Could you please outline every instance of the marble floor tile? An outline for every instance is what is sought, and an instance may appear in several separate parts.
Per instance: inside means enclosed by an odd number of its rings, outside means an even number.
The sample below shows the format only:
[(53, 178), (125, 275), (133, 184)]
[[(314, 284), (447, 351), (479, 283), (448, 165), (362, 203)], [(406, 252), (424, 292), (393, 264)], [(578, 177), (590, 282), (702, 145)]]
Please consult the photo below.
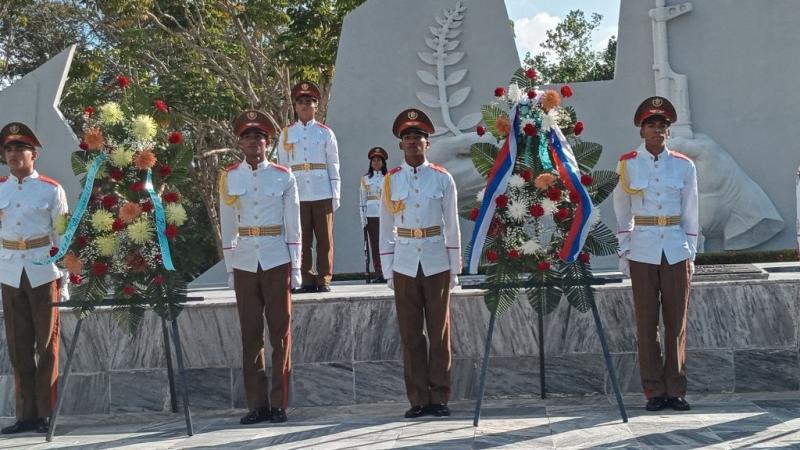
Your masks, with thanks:
[[(106, 310), (98, 310), (84, 319), (82, 323), (77, 346), (74, 351), (71, 369), (74, 373), (92, 373), (108, 371), (111, 365), (111, 350), (112, 342), (109, 336), (116, 333), (112, 331), (119, 328), (113, 320), (111, 312)], [(60, 313), (60, 336), (59, 369), (62, 374), (66, 366), (69, 349), (74, 345), (72, 341), (77, 320), (76, 314), (71, 310), (61, 308)]]
[[(798, 288), (797, 284), (777, 283), (754, 283), (750, 285), (734, 285), (733, 291), (726, 294), (726, 300), (733, 298), (738, 300), (729, 307), (734, 312), (735, 330), (732, 334), (734, 348), (774, 348), (789, 347), (796, 348), (798, 343), (796, 326), (797, 308), (795, 302), (798, 297)], [(716, 295), (720, 295), (723, 290), (710, 290)]]
[(489, 361), (489, 366), (487, 370), (485, 398), (513, 396), (527, 396), (531, 397), (540, 395), (539, 362), (539, 357), (492, 357)]
[(797, 430), (773, 429), (765, 429), (763, 430), (716, 431), (716, 433), (724, 442), (732, 448), (800, 448), (800, 434)]
[(293, 366), (293, 375), (292, 404), (296, 406), (313, 406), (355, 404), (353, 364), (347, 363), (322, 363), (320, 364), (301, 364)]
[(450, 401), (464, 400), (468, 400), (476, 398), (476, 393), (478, 389), (478, 379), (480, 368), (478, 360), (468, 359), (453, 359), (451, 373), (451, 390)]
[(399, 328), (397, 320), (395, 307), (393, 301), (375, 301), (361, 303), (356, 307), (352, 309), (354, 315), (353, 319), (354, 335), (354, 355), (355, 361), (399, 360), (402, 356), (401, 352)]
[(602, 354), (565, 354), (556, 356), (548, 356), (545, 361), (546, 389), (548, 394), (565, 394), (574, 395), (601, 394), (605, 393), (606, 370), (605, 361)]
[[(209, 368), (207, 369), (190, 369), (186, 370), (186, 375), (188, 387), (189, 401), (189, 405), (193, 410), (210, 409), (228, 409), (232, 407), (232, 371), (228, 368)], [(176, 380), (178, 390), (180, 388), (180, 377)], [(182, 405), (181, 394), (178, 395), (179, 405)]]
[(160, 316), (148, 310), (134, 335), (119, 326), (112, 327), (112, 334), (108, 344), (112, 370), (123, 370), (166, 367), (166, 354)]
[(653, 446), (712, 446), (722, 444), (722, 438), (708, 428), (703, 426), (693, 428), (683, 427), (672, 429), (668, 429), (655, 425), (642, 426), (631, 424), (629, 427), (638, 442), (646, 447)]
[(687, 390), (692, 394), (705, 392), (728, 393), (733, 392), (735, 388), (734, 353), (732, 349), (715, 349), (713, 350), (687, 350), (686, 362)]
[(185, 308), (178, 318), (178, 323), (186, 367), (191, 368), (222, 367), (242, 367), (241, 334), (237, 310), (234, 303), (212, 307), (191, 307)]
[[(166, 369), (156, 370), (118, 371), (110, 372), (110, 409), (112, 414), (128, 412), (147, 411), (164, 411), (170, 409), (169, 386), (168, 375)], [(179, 381), (176, 379), (176, 397), (180, 392)]]
[(736, 392), (773, 391), (791, 391), (800, 389), (800, 373), (797, 368), (800, 364), (797, 350), (790, 350), (738, 350), (734, 351), (735, 387)]
[(353, 304), (349, 302), (328, 302), (323, 304), (301, 305), (293, 307), (292, 316), (292, 358), (294, 364), (321, 362), (353, 362), (355, 342), (354, 331)]
[[(398, 402), (404, 402), (406, 398), (402, 361), (387, 361), (385, 362), (372, 362), (356, 363), (353, 367), (355, 375), (355, 393), (356, 403), (372, 403), (389, 401)], [(398, 405), (398, 410), (406, 407)]]
[(108, 373), (101, 373), (97, 374), (76, 374), (70, 375), (66, 388), (59, 394), (64, 396), (63, 404), (61, 413), (65, 415), (90, 414), (108, 414), (110, 411), (110, 381)]

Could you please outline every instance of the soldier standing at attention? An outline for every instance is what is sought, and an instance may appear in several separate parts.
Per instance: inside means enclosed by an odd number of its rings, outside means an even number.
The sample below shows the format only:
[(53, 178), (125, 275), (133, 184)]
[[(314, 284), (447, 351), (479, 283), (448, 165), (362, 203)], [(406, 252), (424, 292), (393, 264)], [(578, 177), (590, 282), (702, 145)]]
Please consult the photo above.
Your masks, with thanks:
[[(300, 286), (300, 224), (299, 203), (295, 177), (286, 167), (271, 163), (266, 158), (266, 149), (275, 130), (266, 115), (257, 111), (245, 111), (232, 122), (234, 130), (239, 139), (239, 146), (244, 156), (244, 162), (235, 164), (223, 170), (220, 177), (220, 218), (226, 268), (229, 274), (229, 285), (235, 292), (242, 337), (244, 385), (249, 412), (240, 421), (243, 426), (268, 420), (274, 423), (285, 422), (291, 364), (291, 288)], [(268, 393), (265, 366), (264, 319), (265, 315), (272, 352), (271, 388)]]
[[(291, 91), (291, 95), (298, 120), (281, 131), (277, 150), (279, 163), (289, 167), (297, 179), (300, 202), (302, 233), (302, 292), (329, 292), (333, 271), (333, 233), (334, 213), (340, 205), (340, 185), (338, 148), (336, 138), (332, 130), (315, 119), (320, 93), (316, 85), (307, 80), (296, 85)], [(312, 272), (312, 242), (316, 238), (316, 273)]]
[(34, 261), (48, 259), (52, 248), (60, 245), (61, 237), (55, 233), (53, 227), (57, 217), (69, 211), (65, 192), (57, 181), (38, 173), (34, 168), (41, 144), (28, 126), (16, 122), (5, 125), (0, 134), (3, 150), (0, 161), (9, 166), (11, 176), (0, 178), (0, 285), (2, 289), (3, 312), (9, 357), (15, 375), (16, 423), (2, 429), (2, 434), (11, 434), (34, 430), (41, 433), (47, 432), (51, 413), (56, 401), (59, 351), (59, 310), (50, 305), (55, 301), (68, 298), (66, 280), (54, 264), (36, 265)]
[(381, 283), (386, 282), (382, 272), (378, 245), (379, 237), (379, 219), (382, 187), (387, 170), (386, 162), (388, 158), (387, 152), (382, 147), (374, 147), (367, 152), (370, 165), (368, 172), (361, 177), (359, 193), (361, 225), (367, 232), (372, 263), (377, 277), (374, 282)]
[[(398, 114), (393, 126), (393, 134), (400, 139), (399, 147), (404, 152), (404, 161), (402, 165), (391, 170), (385, 178), (380, 213), (380, 248), (383, 273), (389, 288), (394, 290), (403, 354), (405, 386), (411, 407), (405, 414), (405, 418), (415, 418), (427, 414), (441, 417), (451, 415), (447, 405), (450, 395), (452, 356), (451, 349), (449, 304), (450, 292), (458, 282), (457, 275), (461, 270), (460, 231), (457, 213), (457, 195), (455, 183), (451, 175), (442, 167), (427, 161), (426, 156), (430, 143), (428, 139), (434, 128), (429, 118), (421, 110), (409, 109)], [(425, 330), (430, 344), (426, 341)]]
[[(699, 225), (697, 176), (694, 163), (684, 155), (666, 147), (670, 124), (676, 121), (676, 113), (672, 104), (664, 97), (651, 97), (642, 102), (634, 116), (634, 124), (639, 128), (643, 142), (638, 149), (623, 155), (618, 165), (619, 181), (613, 193), (613, 203), (619, 230), (617, 234), (620, 248), (620, 270), (631, 278), (635, 310), (641, 380), (647, 401), (646, 408), (649, 412), (667, 408), (682, 411), (690, 410), (690, 406), (685, 399), (687, 380), (685, 373), (687, 314)], [(665, 342), (663, 358), (658, 336), (659, 314), (663, 315)]]

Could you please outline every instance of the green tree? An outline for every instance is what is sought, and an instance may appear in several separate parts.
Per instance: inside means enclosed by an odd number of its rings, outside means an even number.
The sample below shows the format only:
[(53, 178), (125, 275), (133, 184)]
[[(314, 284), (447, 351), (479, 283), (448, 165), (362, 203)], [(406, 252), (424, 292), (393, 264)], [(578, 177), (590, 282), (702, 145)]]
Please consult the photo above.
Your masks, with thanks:
[(528, 52), (525, 58), (525, 63), (535, 68), (539, 72), (541, 80), (546, 83), (562, 83), (613, 79), (616, 54), (617, 41), (615, 35), (610, 38), (604, 50), (596, 52), (591, 49), (591, 40), (592, 34), (599, 25), (603, 16), (594, 12), (588, 21), (581, 10), (571, 10), (563, 20), (554, 29), (546, 31), (547, 39), (540, 45), (544, 51), (535, 55)]

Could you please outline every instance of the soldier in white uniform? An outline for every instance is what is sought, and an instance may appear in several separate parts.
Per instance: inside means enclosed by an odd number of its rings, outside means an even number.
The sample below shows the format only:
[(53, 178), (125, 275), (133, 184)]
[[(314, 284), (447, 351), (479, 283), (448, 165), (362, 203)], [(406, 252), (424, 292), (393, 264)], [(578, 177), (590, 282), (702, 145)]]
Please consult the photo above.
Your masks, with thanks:
[(373, 267), (377, 276), (374, 282), (383, 283), (387, 282), (383, 276), (380, 259), (379, 240), (379, 219), (382, 188), (387, 168), (386, 162), (388, 158), (387, 152), (382, 147), (374, 147), (368, 151), (368, 158), (370, 162), (370, 168), (367, 173), (362, 176), (360, 181), (359, 198), (361, 225), (366, 231), (368, 238)]
[(41, 146), (31, 129), (21, 123), (9, 123), (0, 132), (0, 141), (3, 145), (2, 162), (8, 165), (11, 175), (0, 179), (0, 276), (6, 337), (10, 361), (15, 373), (16, 423), (1, 430), (4, 435), (32, 430), (47, 432), (50, 417), (57, 395), (59, 341), (59, 311), (50, 305), (59, 299), (59, 282), (62, 287), (62, 297), (66, 297), (66, 280), (54, 264), (37, 265), (32, 262), (46, 259), (60, 244), (61, 237), (54, 232), (53, 226), (57, 216), (68, 213), (68, 208), (65, 192), (57, 181), (37, 172), (34, 166)]
[[(407, 395), (411, 408), (404, 414), (408, 419), (428, 414), (447, 417), (450, 413), (447, 405), (450, 395), (452, 355), (451, 351), (449, 301), (450, 291), (457, 283), (457, 275), (461, 270), (460, 231), (457, 210), (457, 194), (454, 179), (443, 167), (428, 162), (425, 155), (430, 145), (427, 137), (435, 131), (431, 121), (421, 110), (409, 109), (400, 113), (393, 124), (393, 134), (400, 139), (399, 145), (404, 154), (404, 164), (391, 170), (385, 178), (380, 214), (380, 248), (383, 272), (389, 287), (394, 290), (397, 313), (403, 350), (404, 373)], [(426, 331), (430, 345), (426, 342)]]
[[(651, 97), (642, 102), (635, 114), (634, 121), (644, 141), (637, 150), (622, 155), (618, 167), (620, 181), (614, 191), (613, 200), (618, 226), (620, 270), (631, 278), (635, 308), (641, 380), (647, 400), (646, 410), (657, 411), (666, 408), (682, 411), (691, 409), (685, 398), (687, 382), (685, 373), (687, 314), (699, 226), (697, 177), (694, 163), (684, 155), (666, 147), (670, 124), (676, 121), (675, 109), (668, 100), (662, 97)], [(663, 358), (658, 336), (659, 314), (663, 316), (665, 333)]]
[[(291, 363), (291, 289), (300, 285), (300, 225), (299, 202), (295, 177), (288, 168), (269, 162), (266, 158), (266, 148), (275, 131), (266, 115), (257, 111), (244, 111), (233, 123), (245, 161), (224, 169), (220, 177), (220, 216), (225, 265), (229, 275), (229, 284), (235, 291), (242, 335), (244, 384), (249, 412), (239, 421), (245, 425), (269, 420), (274, 423), (286, 421)], [(265, 364), (264, 319), (265, 315), (272, 349), (271, 389), (268, 394)]]
[[(279, 163), (290, 168), (297, 179), (301, 210), (302, 239), (303, 243), (301, 264), (303, 292), (329, 292), (333, 271), (333, 233), (334, 213), (340, 205), (340, 191), (339, 160), (337, 142), (332, 130), (314, 119), (320, 95), (319, 89), (313, 83), (306, 81), (298, 84), (292, 90), (291, 95), (298, 120), (281, 131), (277, 150)], [(312, 241), (316, 238), (316, 273), (312, 272)]]

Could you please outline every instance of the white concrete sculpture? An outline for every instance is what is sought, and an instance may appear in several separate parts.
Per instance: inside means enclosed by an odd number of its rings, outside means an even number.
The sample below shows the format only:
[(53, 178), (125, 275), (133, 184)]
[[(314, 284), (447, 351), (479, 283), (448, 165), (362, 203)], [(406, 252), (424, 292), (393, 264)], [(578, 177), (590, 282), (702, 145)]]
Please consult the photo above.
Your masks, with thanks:
[[(65, 189), (71, 205), (75, 203), (80, 189), (80, 184), (71, 169), (70, 159), (72, 152), (78, 148), (79, 142), (58, 108), (75, 49), (73, 45), (0, 92), (0, 127), (10, 122), (16, 121), (24, 123), (32, 129), (43, 146), (37, 164), (37, 170), (58, 180)], [(0, 166), (0, 170), (7, 172), (6, 166)]]
[(695, 162), (698, 173), (698, 187), (700, 195), (700, 224), (701, 228), (700, 249), (705, 240), (713, 239), (721, 241), (724, 250), (740, 250), (754, 247), (770, 239), (784, 228), (784, 222), (773, 203), (764, 191), (737, 163), (723, 147), (707, 135), (693, 132), (692, 127), (687, 76), (673, 71), (669, 62), (668, 37), (666, 22), (693, 10), (689, 2), (677, 5), (665, 6), (665, 0), (656, 0), (656, 8), (650, 10), (649, 15), (652, 20), (655, 93), (671, 100), (678, 114), (678, 120), (671, 128), (671, 136), (668, 146), (687, 155)]

